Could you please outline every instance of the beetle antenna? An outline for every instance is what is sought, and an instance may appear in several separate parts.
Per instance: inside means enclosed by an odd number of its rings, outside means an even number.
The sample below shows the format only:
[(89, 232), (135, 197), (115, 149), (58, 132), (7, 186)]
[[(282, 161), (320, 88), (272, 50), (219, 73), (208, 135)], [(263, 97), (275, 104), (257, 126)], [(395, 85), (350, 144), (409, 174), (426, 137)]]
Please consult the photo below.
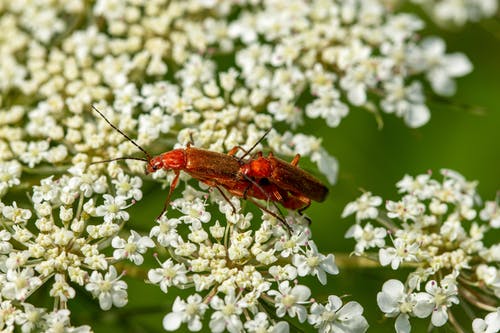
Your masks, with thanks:
[(148, 162), (148, 160), (144, 158), (128, 157), (120, 157), (111, 159), (105, 160), (103, 160), (92, 162), (89, 164), (91, 165), (95, 164), (111, 162), (119, 160), (138, 160), (146, 162)]
[[(139, 159), (147, 161), (151, 160), (151, 155), (144, 149), (136, 143), (136, 142), (123, 132), (117, 127), (108, 120), (104, 114), (97, 109), (93, 104), (92, 107), (109, 125), (123, 136), (145, 154), (147, 159)], [(138, 158), (131, 158), (127, 157), (126, 159), (136, 159)], [(121, 159), (125, 159), (126, 158), (119, 158)], [(113, 160), (109, 160), (109, 161), (113, 161), (114, 159)]]
[(242, 161), (244, 157), (245, 157), (251, 153), (256, 147), (259, 143), (261, 143), (264, 139), (269, 133), (271, 130), (271, 128), (269, 128), (264, 134), (249, 150), (245, 151), (245, 152), (239, 159), (239, 161)]

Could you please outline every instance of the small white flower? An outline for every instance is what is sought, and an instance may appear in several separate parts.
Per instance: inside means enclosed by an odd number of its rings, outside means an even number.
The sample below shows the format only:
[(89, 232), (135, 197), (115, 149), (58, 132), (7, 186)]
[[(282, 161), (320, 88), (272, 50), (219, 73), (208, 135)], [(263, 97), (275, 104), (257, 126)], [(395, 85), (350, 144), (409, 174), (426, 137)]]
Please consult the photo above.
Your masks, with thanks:
[(152, 248), (155, 246), (153, 241), (149, 237), (145, 236), (141, 236), (136, 231), (131, 230), (131, 234), (127, 241), (117, 236), (113, 238), (111, 245), (116, 249), (113, 253), (113, 257), (117, 260), (124, 259), (128, 259), (137, 265), (141, 265), (144, 259), (142, 255), (147, 251), (147, 248)]
[(171, 258), (162, 263), (161, 268), (153, 269), (149, 270), (148, 277), (151, 282), (155, 284), (159, 284), (161, 289), (164, 293), (168, 293), (168, 287), (172, 286), (176, 286), (184, 284), (188, 282), (186, 275), (187, 271), (186, 267), (182, 264), (174, 264)]
[(204, 303), (202, 298), (199, 294), (195, 294), (188, 297), (186, 302), (178, 297), (175, 300), (172, 308), (172, 312), (167, 314), (163, 319), (163, 328), (168, 331), (177, 331), (182, 323), (187, 323), (189, 331), (200, 331), (202, 327), (202, 323), (201, 321), (206, 310), (208, 309), (208, 305)]
[(63, 332), (74, 333), (90, 333), (91, 331), (90, 327), (85, 325), (76, 328), (71, 326), (70, 321), (70, 311), (66, 309), (61, 309), (63, 310), (58, 310), (47, 314), (44, 317), (45, 320), (44, 331), (52, 333), (63, 331)]
[(425, 104), (425, 100), (420, 82), (414, 82), (407, 86), (406, 86), (401, 76), (397, 76), (392, 80), (384, 82), (385, 96), (381, 102), (381, 106), (384, 111), (388, 113), (394, 113), (398, 116), (404, 118), (407, 125), (414, 128), (419, 127), (427, 123), (430, 118), (430, 112), (428, 108)]
[(335, 332), (341, 332), (364, 333), (368, 328), (368, 324), (366, 320), (362, 315), (363, 309), (359, 303), (355, 302), (349, 302), (342, 306), (342, 302), (339, 297), (332, 295), (328, 297), (328, 303), (324, 305), (317, 303), (313, 303), (311, 307), (311, 312), (308, 318), (308, 322), (318, 329), (318, 332), (322, 333)]
[(22, 167), (20, 163), (15, 160), (10, 161), (6, 161), (0, 162), (0, 196), (3, 196), (7, 191), (7, 189), (20, 184), (20, 178), (22, 171)]
[(21, 270), (15, 270), (9, 269), (5, 276), (6, 280), (3, 282), (3, 286), (1, 290), (2, 296), (8, 299), (13, 299), (17, 300), (24, 301), (28, 294), (33, 291), (43, 283), (40, 278), (34, 275), (35, 273), (33, 269), (28, 267), (28, 268)]
[(344, 209), (342, 213), (341, 217), (344, 218), (356, 212), (356, 221), (358, 222), (365, 219), (375, 219), (378, 215), (378, 210), (376, 207), (380, 206), (382, 202), (382, 198), (376, 196), (372, 196), (371, 192), (365, 192), (355, 201), (348, 203)]
[(478, 280), (483, 281), (487, 285), (491, 286), (495, 288), (500, 288), (500, 270), (493, 266), (488, 266), (484, 264), (480, 264), (482, 265), (478, 265), (476, 269), (476, 273)]
[(308, 236), (306, 232), (297, 232), (293, 234), (289, 237), (283, 237), (278, 240), (274, 246), (276, 250), (280, 253), (282, 257), (286, 258), (292, 255), (301, 251), (301, 246), (305, 245), (308, 240)]
[(31, 332), (41, 328), (43, 324), (43, 320), (42, 319), (44, 315), (45, 311), (44, 309), (34, 307), (32, 304), (27, 303), (23, 303), (24, 311), (21, 311), (16, 318), (16, 324), (21, 326), (21, 330), (23, 333), (27, 332)]
[(11, 251), (13, 247), (11, 243), (10, 244), (11, 234), (6, 230), (0, 230), (0, 254), (9, 254)]
[(292, 260), (293, 264), (297, 267), (297, 271), (299, 276), (304, 276), (308, 275), (317, 276), (319, 281), (324, 285), (327, 281), (326, 273), (333, 274), (338, 274), (338, 268), (335, 263), (335, 258), (333, 254), (329, 254), (326, 256), (318, 252), (316, 246), (312, 246), (311, 249), (307, 250), (305, 255), (295, 254)]
[(431, 179), (431, 174), (422, 174), (415, 177), (409, 175), (405, 175), (396, 185), (400, 193), (412, 194), (416, 196), (421, 200), (430, 198), (434, 192), (439, 186), (436, 181)]
[(385, 313), (387, 317), (397, 317), (395, 324), (396, 333), (409, 333), (411, 328), (409, 320), (409, 317), (412, 313), (414, 307), (417, 303), (413, 295), (406, 292), (403, 283), (397, 280), (392, 279), (385, 282), (382, 288), (382, 291), (377, 294), (377, 303), (380, 309)]
[(158, 225), (154, 226), (151, 230), (149, 235), (151, 238), (156, 237), (158, 244), (164, 247), (168, 247), (171, 246), (178, 240), (179, 236), (177, 232), (177, 226), (182, 222), (178, 219), (172, 218), (173, 219), (168, 219), (165, 214), (157, 221)]
[(408, 220), (415, 220), (419, 216), (425, 211), (425, 206), (418, 201), (417, 197), (410, 195), (405, 195), (400, 202), (389, 201), (386, 202), (387, 216), (392, 219), (397, 218), (402, 220), (405, 222)]
[(194, 202), (186, 200), (182, 202), (181, 212), (183, 213), (183, 216), (178, 219), (184, 222), (184, 223), (189, 224), (193, 223), (195, 224), (200, 222), (205, 223), (211, 220), (211, 214), (205, 210), (206, 203), (201, 200), (200, 198), (196, 198)]
[(209, 326), (212, 332), (219, 333), (225, 330), (232, 333), (236, 333), (241, 332), (243, 325), (241, 321), (240, 316), (243, 310), (241, 305), (232, 293), (230, 293), (224, 297), (223, 301), (219, 296), (215, 295), (210, 302), (210, 306), (216, 311), (212, 314), (210, 321)]
[(336, 183), (339, 167), (337, 159), (329, 154), (324, 148), (320, 148), (311, 154), (311, 161), (316, 163), (320, 172), (327, 177), (328, 182), (332, 185)]
[(259, 333), (263, 332), (276, 333), (289, 333), (289, 326), (287, 322), (283, 321), (276, 323), (276, 325), (272, 326), (269, 321), (267, 314), (263, 312), (258, 312), (254, 318), (245, 322), (244, 326), (247, 332), (252, 333)]
[(394, 247), (385, 248), (379, 249), (379, 260), (382, 266), (386, 266), (390, 264), (392, 269), (396, 270), (402, 262), (406, 261), (409, 262), (415, 262), (417, 259), (416, 254), (419, 248), (418, 244), (416, 243), (407, 244), (404, 240), (400, 238), (396, 238), (394, 241)]
[(103, 216), (105, 222), (109, 223), (115, 220), (122, 220), (127, 221), (129, 218), (129, 214), (122, 210), (127, 207), (126, 202), (126, 197), (121, 196), (114, 197), (108, 194), (104, 194), (104, 204), (100, 206), (96, 207), (96, 216)]
[(110, 266), (108, 271), (104, 276), (100, 273), (96, 271), (93, 271), (85, 288), (87, 290), (92, 293), (93, 296), (99, 298), (99, 304), (102, 310), (109, 310), (112, 306), (121, 307), (125, 306), (128, 301), (127, 289), (127, 285), (124, 281), (120, 281), (121, 275), (119, 277), (114, 266)]
[(449, 96), (455, 93), (456, 87), (453, 78), (463, 76), (471, 72), (472, 68), (472, 64), (466, 56), (460, 53), (449, 54), (445, 55), (445, 44), (443, 40), (435, 37), (431, 37), (423, 40), (421, 44), (422, 48), (422, 58), (427, 74), (427, 78), (430, 82), (434, 91), (440, 95)]
[(291, 317), (297, 317), (300, 322), (304, 322), (307, 318), (307, 309), (301, 304), (308, 304), (311, 293), (310, 289), (306, 286), (302, 285), (297, 285), (291, 288), (288, 281), (284, 281), (279, 284), (279, 291), (273, 290), (268, 291), (268, 295), (274, 297), (276, 309), (276, 315), (281, 318), (287, 314)]
[(114, 94), (115, 98), (113, 105), (114, 109), (118, 110), (123, 113), (127, 114), (131, 114), (134, 107), (138, 105), (141, 102), (142, 98), (138, 93), (136, 86), (132, 82), (124, 86), (114, 90)]
[(142, 182), (141, 178), (137, 177), (131, 177), (122, 172), (120, 172), (116, 178), (111, 181), (115, 186), (117, 195), (122, 196), (126, 198), (132, 198), (135, 200), (141, 200), (142, 196), (142, 192), (140, 189), (142, 186)]
[(302, 111), (296, 106), (290, 102), (286, 100), (280, 100), (282, 101), (277, 101), (269, 103), (268, 108), (269, 112), (274, 115), (275, 119), (278, 121), (284, 121), (290, 125), (293, 130), (298, 126), (303, 124)]
[(444, 325), (448, 319), (448, 307), (459, 303), (458, 294), (458, 289), (455, 281), (450, 278), (441, 280), (441, 286), (434, 280), (428, 281), (425, 287), (426, 292), (416, 294), (417, 303), (414, 309), (415, 315), (422, 318), (428, 316), (432, 311), (432, 316), (431, 321), (434, 326), (439, 327)]
[(500, 308), (498, 308), (497, 311), (492, 312), (486, 315), (484, 319), (478, 318), (474, 319), (472, 323), (472, 328), (474, 333), (495, 333), (500, 331)]
[(480, 218), (485, 221), (489, 221), (490, 226), (497, 229), (500, 228), (500, 208), (497, 201), (487, 201), (483, 210), (480, 211)]
[(368, 223), (362, 228), (359, 224), (355, 224), (349, 228), (345, 235), (346, 238), (354, 238), (357, 242), (355, 246), (355, 253), (359, 255), (364, 253), (365, 249), (367, 249), (375, 247), (380, 248), (385, 246), (385, 238), (387, 234), (387, 230), (381, 227), (374, 228), (372, 224)]
[(52, 286), (52, 288), (50, 291), (50, 296), (59, 298), (63, 301), (67, 301), (70, 299), (74, 298), (76, 294), (75, 290), (68, 284), (63, 274), (56, 274), (55, 277), (55, 281)]
[(40, 141), (36, 142), (31, 140), (28, 145), (27, 150), (19, 156), (20, 160), (28, 164), (29, 167), (32, 168), (37, 164), (38, 164), (46, 157), (47, 151), (49, 148), (49, 143), (46, 141)]
[(297, 272), (297, 268), (289, 264), (288, 264), (284, 266), (276, 265), (278, 266), (271, 266), (269, 269), (269, 273), (274, 279), (278, 281), (289, 280), (294, 280), (298, 274)]
[(11, 206), (4, 206), (2, 210), (2, 212), (3, 216), (11, 221), (16, 224), (22, 223), (26, 223), (28, 219), (32, 216), (32, 214), (30, 210), (17, 207), (17, 203), (14, 201)]

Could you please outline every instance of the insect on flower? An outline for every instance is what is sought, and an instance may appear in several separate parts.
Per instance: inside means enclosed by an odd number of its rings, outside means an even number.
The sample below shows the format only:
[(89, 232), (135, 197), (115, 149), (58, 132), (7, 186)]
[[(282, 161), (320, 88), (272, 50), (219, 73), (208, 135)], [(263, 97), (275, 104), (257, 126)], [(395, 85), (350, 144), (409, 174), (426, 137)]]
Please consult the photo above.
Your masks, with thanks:
[[(129, 159), (146, 161), (146, 174), (153, 173), (161, 169), (174, 171), (175, 176), (170, 187), (163, 209), (158, 218), (162, 216), (169, 204), (172, 194), (178, 183), (180, 171), (184, 171), (196, 179), (218, 190), (225, 199), (233, 206), (221, 188), (224, 188), (233, 195), (244, 198), (252, 202), (258, 207), (276, 217), (286, 225), (285, 220), (253, 199), (266, 200), (274, 204), (278, 202), (286, 208), (294, 210), (306, 208), (310, 203), (301, 195), (297, 195), (297, 188), (291, 187), (293, 191), (279, 186), (279, 182), (269, 182), (262, 177), (253, 179), (254, 174), (244, 175), (241, 171), (249, 161), (244, 161), (242, 158), (249, 154), (265, 136), (265, 134), (248, 152), (240, 147), (235, 147), (227, 154), (220, 153), (193, 147), (188, 143), (187, 147), (172, 150), (153, 157), (133, 140), (114, 125), (96, 108), (92, 106), (95, 111), (113, 128), (145, 154), (146, 158), (128, 157), (121, 157), (95, 162), (93, 164)], [(240, 158), (234, 156), (238, 149), (245, 151), (245, 155)]]
[(296, 210), (300, 213), (311, 205), (311, 199), (320, 202), (324, 201), (328, 193), (328, 188), (321, 183), (321, 181), (297, 166), (300, 158), (298, 153), (290, 163), (275, 157), (270, 151), (267, 157), (262, 157), (262, 152), (257, 152), (256, 157), (243, 164), (240, 168), (240, 172), (239, 176), (250, 181), (255, 182), (262, 187), (272, 184), (275, 188), (279, 189), (279, 193), (286, 193), (294, 200), (287, 201), (288, 206), (284, 204), (284, 207)]

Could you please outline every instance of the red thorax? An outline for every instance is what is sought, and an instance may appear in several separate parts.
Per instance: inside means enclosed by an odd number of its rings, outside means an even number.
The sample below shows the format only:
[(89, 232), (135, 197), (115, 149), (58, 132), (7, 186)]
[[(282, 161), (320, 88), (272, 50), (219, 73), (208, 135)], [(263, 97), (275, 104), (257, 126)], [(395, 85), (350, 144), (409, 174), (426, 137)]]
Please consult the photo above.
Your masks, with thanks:
[(241, 172), (247, 176), (255, 178), (267, 178), (271, 176), (272, 172), (272, 168), (271, 164), (269, 160), (263, 157), (258, 157), (258, 158), (242, 166), (241, 167)]

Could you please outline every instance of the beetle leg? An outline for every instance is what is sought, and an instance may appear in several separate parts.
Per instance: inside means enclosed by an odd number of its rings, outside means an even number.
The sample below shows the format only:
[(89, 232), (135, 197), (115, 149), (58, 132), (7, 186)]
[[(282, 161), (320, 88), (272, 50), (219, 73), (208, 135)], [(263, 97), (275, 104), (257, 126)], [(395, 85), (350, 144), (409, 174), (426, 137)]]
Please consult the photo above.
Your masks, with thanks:
[(303, 215), (303, 211), (308, 208), (311, 204), (311, 199), (307, 198), (306, 205), (298, 210), (298, 213), (301, 215)]
[(235, 207), (228, 197), (226, 195), (218, 185), (214, 185), (214, 186), (219, 192), (225, 200), (229, 203), (232, 208), (233, 212), (233, 214), (236, 214), (237, 212)]
[(308, 208), (311, 204), (311, 199), (308, 198), (307, 200), (307, 204), (303, 207), (298, 210), (298, 214), (302, 216), (307, 220), (309, 226), (312, 222), (311, 219), (303, 214), (303, 211)]
[(251, 186), (253, 185), (257, 188), (258, 188), (260, 192), (264, 194), (266, 196), (267, 202), (269, 202), (271, 198), (268, 192), (265, 191), (255, 180), (248, 176), (244, 174), (242, 174), (243, 178), (249, 182), (252, 183), (245, 188), (244, 193), (244, 199), (247, 199), (246, 195)]
[(293, 166), (297, 166), (301, 156), (299, 155), (301, 154), (296, 154), (292, 161), (289, 163)]
[(192, 133), (190, 130), (189, 134), (190, 140), (187, 144), (187, 148), (188, 148), (192, 145), (194, 145), (193, 131)]
[[(259, 208), (267, 212), (277, 218), (282, 223), (290, 230), (290, 226), (286, 222), (285, 218), (283, 214), (275, 202), (271, 198), (270, 194), (263, 189), (260, 185), (251, 178), (245, 175), (243, 175), (245, 179), (251, 183), (245, 189), (243, 193), (243, 198), (252, 202)], [(253, 183), (267, 198), (267, 206), (271, 203), (276, 209), (279, 213), (280, 217), (275, 213), (270, 211), (266, 206), (266, 208), (258, 203), (250, 197), (247, 197), (247, 193), (251, 187)], [(273, 190), (274, 198), (280, 202), (283, 202), (284, 200), (283, 196), (277, 190)]]
[(156, 219), (159, 220), (165, 212), (167, 209), (170, 202), (171, 196), (178, 183), (180, 173), (179, 171), (175, 171), (175, 176), (170, 186), (169, 192), (165, 201), (163, 209), (159, 215)]
[[(274, 217), (279, 220), (281, 224), (285, 226), (288, 232), (291, 233), (292, 229), (291, 227), (286, 221), (283, 215), (279, 209), (277, 210), (279, 211), (281, 216), (270, 210), (251, 198), (250, 196), (247, 200), (248, 200), (254, 204), (256, 206), (262, 210), (266, 212)], [(276, 204), (275, 207), (277, 207)]]
[(238, 157), (238, 161), (241, 162), (244, 157), (249, 154), (249, 151), (248, 151), (241, 146), (234, 146), (227, 154), (230, 156), (234, 156), (238, 151), (239, 150), (243, 151), (245, 153), (240, 157)]
[(258, 151), (260, 152), (257, 152), (252, 156), (254, 159), (262, 157), (263, 155), (262, 151)]

